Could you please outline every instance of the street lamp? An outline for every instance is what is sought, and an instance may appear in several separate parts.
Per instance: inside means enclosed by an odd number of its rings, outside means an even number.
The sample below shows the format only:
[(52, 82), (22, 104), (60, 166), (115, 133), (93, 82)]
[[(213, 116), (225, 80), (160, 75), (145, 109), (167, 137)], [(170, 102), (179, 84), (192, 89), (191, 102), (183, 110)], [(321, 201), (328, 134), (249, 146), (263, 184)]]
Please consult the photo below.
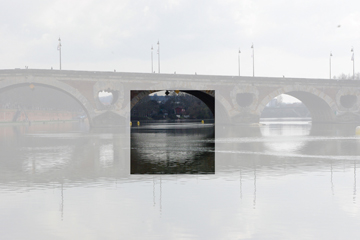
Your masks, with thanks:
[(158, 51), (157, 49), (158, 57), (158, 73), (160, 73), (160, 46), (159, 39), (157, 43), (158, 47)]
[(355, 79), (355, 72), (354, 65), (355, 67), (354, 60), (354, 49), (352, 46), (351, 50), (352, 54), (352, 58), (351, 59), (353, 63), (353, 79)]
[(59, 50), (60, 64), (60, 71), (61, 69), (61, 45), (62, 47), (61, 42), (60, 36), (58, 40), (59, 42), (57, 48), (58, 52)]
[(151, 73), (153, 73), (153, 45), (151, 48)]
[(241, 52), (239, 48), (238, 55), (238, 73), (240, 77), (240, 56)]
[(330, 73), (330, 80), (331, 78), (331, 69), (332, 65), (331, 64), (332, 52), (330, 52), (329, 63), (329, 65), (330, 69), (329, 67)]
[(253, 65), (253, 78), (254, 76), (254, 57), (255, 59), (254, 52), (254, 45), (253, 44), (251, 45), (252, 51)]

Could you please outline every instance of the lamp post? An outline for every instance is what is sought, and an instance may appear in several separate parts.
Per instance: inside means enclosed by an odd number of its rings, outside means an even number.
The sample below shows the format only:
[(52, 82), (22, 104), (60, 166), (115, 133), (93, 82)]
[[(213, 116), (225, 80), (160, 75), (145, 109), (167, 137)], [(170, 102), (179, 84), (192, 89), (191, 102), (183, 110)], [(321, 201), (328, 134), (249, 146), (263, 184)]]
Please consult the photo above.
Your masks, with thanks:
[(352, 54), (352, 58), (351, 59), (353, 63), (353, 79), (355, 79), (355, 70), (354, 65), (355, 67), (354, 61), (355, 63), (354, 58), (354, 49), (352, 46), (351, 50)]
[(331, 80), (331, 69), (332, 71), (331, 67), (332, 69), (331, 60), (332, 56), (332, 52), (330, 52), (329, 62), (329, 66), (330, 76), (329, 74)]
[(151, 48), (151, 73), (153, 73), (153, 45)]
[(253, 65), (253, 78), (254, 76), (254, 57), (255, 59), (254, 52), (254, 45), (253, 44), (251, 45), (252, 51)]
[(62, 47), (61, 42), (60, 36), (58, 40), (59, 41), (57, 49), (59, 52), (60, 67), (60, 71), (61, 69), (61, 45)]
[(158, 73), (160, 73), (160, 45), (159, 41), (157, 42), (158, 48), (157, 52), (158, 54)]
[(238, 55), (238, 73), (240, 77), (240, 56), (241, 52), (239, 48)]

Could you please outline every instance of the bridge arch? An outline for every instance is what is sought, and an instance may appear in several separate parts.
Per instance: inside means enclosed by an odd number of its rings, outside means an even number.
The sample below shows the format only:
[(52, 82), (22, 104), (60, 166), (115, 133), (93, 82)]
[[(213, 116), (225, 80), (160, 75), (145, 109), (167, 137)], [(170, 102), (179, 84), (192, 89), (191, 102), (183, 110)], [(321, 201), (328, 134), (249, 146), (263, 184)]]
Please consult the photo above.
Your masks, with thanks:
[[(214, 104), (216, 108), (215, 114), (212, 115), (216, 118), (216, 124), (229, 124), (231, 121), (231, 117), (234, 113), (234, 110), (232, 106), (228, 101), (227, 98), (222, 95), (220, 91), (213, 91), (216, 89), (210, 90), (204, 90), (204, 83), (197, 82), (195, 81), (191, 82), (177, 81), (165, 81), (167, 82), (162, 82), (155, 84), (150, 87), (148, 91), (152, 91), (151, 93), (156, 91), (163, 90), (187, 90), (191, 91), (194, 90), (204, 92), (210, 94), (214, 99)], [(132, 97), (131, 99), (131, 103), (129, 107), (127, 107), (128, 111), (127, 111), (130, 115), (131, 108), (136, 104), (132, 105)], [(149, 95), (146, 93), (144, 93), (143, 97)], [(208, 89), (212, 89), (210, 86)], [(220, 118), (215, 116), (221, 116)]]
[[(196, 97), (205, 103), (211, 111), (214, 117), (215, 117), (215, 103), (214, 101), (215, 95), (214, 91), (190, 90), (179, 90), (182, 92), (192, 95)], [(155, 92), (162, 91), (164, 90), (147, 90), (145, 91), (139, 91), (139, 93), (135, 96), (131, 96), (131, 109), (143, 98)]]
[[(180, 86), (179, 88), (181, 92), (185, 92), (198, 98), (206, 104), (209, 108), (213, 114), (215, 119), (215, 115), (222, 117), (216, 119), (216, 123), (227, 124), (230, 122), (229, 113), (231, 109), (231, 105), (227, 101), (226, 99), (217, 93), (215, 99), (215, 90), (193, 90), (188, 88), (184, 88)], [(174, 88), (164, 88), (164, 86), (157, 86), (152, 88), (161, 90), (142, 90), (144, 91), (139, 90), (133, 97), (132, 95), (129, 108), (129, 113), (133, 107), (143, 98), (151, 94), (152, 93), (160, 91), (164, 91), (164, 89), (168, 89), (170, 92)], [(216, 111), (214, 110), (216, 105)], [(133, 91), (136, 92), (136, 90)], [(195, 89), (197, 88), (192, 88)]]
[(43, 86), (58, 90), (63, 92), (72, 98), (80, 104), (84, 110), (88, 117), (90, 125), (92, 125), (92, 120), (94, 116), (96, 116), (95, 110), (85, 96), (84, 96), (76, 89), (62, 82), (50, 79), (24, 78), (19, 78), (17, 79), (10, 79), (12, 80), (7, 79), (0, 81), (0, 92), (8, 89), (15, 88), (18, 86), (22, 86), (27, 85), (34, 84), (36, 89), (36, 85)]
[(291, 86), (286, 86), (278, 89), (272, 92), (262, 99), (255, 112), (260, 116), (262, 112), (268, 103), (274, 98), (282, 94), (286, 94), (294, 97), (298, 99), (307, 107), (311, 114), (312, 118), (312, 122), (333, 122), (335, 118), (336, 106), (335, 101), (323, 92), (313, 87), (296, 85)]

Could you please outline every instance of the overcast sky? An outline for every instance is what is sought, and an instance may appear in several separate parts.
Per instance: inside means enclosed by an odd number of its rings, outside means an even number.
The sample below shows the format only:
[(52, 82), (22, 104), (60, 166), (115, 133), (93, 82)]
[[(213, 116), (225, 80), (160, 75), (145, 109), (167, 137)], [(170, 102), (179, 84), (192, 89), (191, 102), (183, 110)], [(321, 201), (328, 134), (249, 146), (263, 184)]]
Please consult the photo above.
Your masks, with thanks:
[(0, 69), (12, 69), (25, 67), (41, 69), (59, 68), (58, 37), (62, 39), (62, 68), (68, 70), (76, 70), (140, 72), (151, 72), (151, 46), (154, 46), (154, 71), (158, 70), (157, 41), (160, 40), (161, 73), (170, 73), (224, 75), (238, 75), (238, 50), (241, 49), (241, 75), (252, 76), (252, 53), (251, 44), (255, 46), (255, 76), (329, 78), (329, 58), (332, 51), (332, 75), (352, 74), (351, 47), (355, 52), (355, 69), (360, 70), (360, 61), (356, 59), (360, 52), (360, 1), (354, 0), (235, 0), (160, 0), (71, 0), (11, 0), (0, 0)]

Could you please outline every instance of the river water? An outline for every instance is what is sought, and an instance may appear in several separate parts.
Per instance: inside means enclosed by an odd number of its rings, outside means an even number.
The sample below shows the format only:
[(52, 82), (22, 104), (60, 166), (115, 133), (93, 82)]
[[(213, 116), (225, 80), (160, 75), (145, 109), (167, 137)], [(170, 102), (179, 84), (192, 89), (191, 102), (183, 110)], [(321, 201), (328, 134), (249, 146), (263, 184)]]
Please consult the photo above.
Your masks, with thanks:
[(355, 135), (355, 127), (347, 125), (312, 125), (306, 122), (272, 123), (263, 122), (260, 126), (217, 126), (193, 124), (184, 127), (143, 126), (111, 131), (90, 130), (85, 123), (45, 124), (28, 126), (0, 126), (0, 239), (277, 239), (360, 239), (360, 198), (359, 194), (360, 138)]

